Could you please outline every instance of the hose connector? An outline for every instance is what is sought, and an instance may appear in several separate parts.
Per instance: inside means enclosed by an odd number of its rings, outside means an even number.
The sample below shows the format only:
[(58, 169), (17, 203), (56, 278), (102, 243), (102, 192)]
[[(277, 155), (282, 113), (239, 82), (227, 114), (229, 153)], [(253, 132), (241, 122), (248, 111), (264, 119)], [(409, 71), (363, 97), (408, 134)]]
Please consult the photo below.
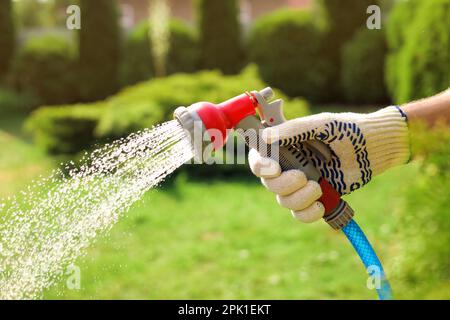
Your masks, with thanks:
[(344, 227), (353, 219), (354, 213), (353, 209), (343, 200), (341, 199), (339, 203), (328, 215), (324, 216), (324, 219), (333, 229), (338, 230), (342, 229)]

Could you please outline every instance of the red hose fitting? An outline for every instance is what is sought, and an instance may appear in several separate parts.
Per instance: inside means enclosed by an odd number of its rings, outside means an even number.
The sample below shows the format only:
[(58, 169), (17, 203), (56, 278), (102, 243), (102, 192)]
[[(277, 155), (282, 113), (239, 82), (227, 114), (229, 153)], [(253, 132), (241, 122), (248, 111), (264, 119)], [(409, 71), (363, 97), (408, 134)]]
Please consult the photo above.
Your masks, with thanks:
[(227, 140), (228, 129), (234, 129), (239, 122), (245, 117), (256, 114), (257, 103), (254, 97), (250, 94), (245, 93), (217, 105), (207, 102), (198, 102), (189, 107), (195, 110), (202, 121), (205, 128), (209, 135), (215, 150), (217, 150), (223, 147)]
[(339, 194), (330, 184), (326, 179), (321, 177), (319, 180), (319, 184), (321, 188), (322, 192), (322, 197), (318, 200), (324, 205), (325, 211), (325, 216), (326, 216), (332, 213), (334, 209), (338, 206), (341, 200), (341, 198)]

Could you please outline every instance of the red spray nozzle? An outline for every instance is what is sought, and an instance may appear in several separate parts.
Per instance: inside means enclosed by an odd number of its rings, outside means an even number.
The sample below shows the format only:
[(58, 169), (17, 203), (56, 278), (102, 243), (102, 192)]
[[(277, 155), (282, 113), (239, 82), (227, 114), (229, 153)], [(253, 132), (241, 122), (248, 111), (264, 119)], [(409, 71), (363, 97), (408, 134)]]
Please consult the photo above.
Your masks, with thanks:
[(215, 104), (208, 102), (199, 102), (187, 107), (178, 107), (174, 112), (174, 117), (186, 131), (191, 139), (195, 160), (201, 163), (211, 157), (212, 146), (215, 151), (222, 148), (226, 142), (229, 131), (236, 128), (246, 118), (252, 118), (256, 113), (257, 107), (262, 121), (264, 120), (264, 115), (268, 116), (273, 125), (280, 123), (284, 120), (281, 107), (282, 103), (280, 99), (269, 104), (267, 101), (273, 97), (273, 90), (269, 87), (257, 92), (258, 91), (247, 92), (219, 104)]
[(192, 105), (191, 107), (196, 111), (209, 135), (215, 150), (221, 149), (226, 142), (228, 137), (228, 131), (235, 128), (238, 123), (244, 118), (250, 115), (254, 115), (256, 112), (257, 102), (251, 94), (245, 93), (216, 105), (208, 102), (200, 102)]
[(192, 105), (188, 108), (191, 112), (194, 111), (203, 124), (206, 131), (208, 133), (215, 150), (222, 148), (227, 139), (228, 130), (235, 128), (238, 123), (247, 116), (255, 115), (258, 103), (251, 93), (245, 93), (217, 105), (209, 102), (199, 102)]

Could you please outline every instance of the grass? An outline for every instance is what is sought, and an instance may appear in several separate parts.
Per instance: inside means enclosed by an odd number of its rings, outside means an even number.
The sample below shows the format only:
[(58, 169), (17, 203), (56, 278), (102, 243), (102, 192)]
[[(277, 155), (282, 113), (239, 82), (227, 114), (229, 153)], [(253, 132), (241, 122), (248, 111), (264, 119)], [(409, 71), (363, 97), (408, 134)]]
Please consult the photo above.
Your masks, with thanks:
[[(180, 176), (173, 184), (163, 190), (151, 192), (124, 217), (108, 236), (100, 240), (78, 264), (81, 269), (81, 290), (67, 290), (64, 283), (46, 294), (46, 298), (83, 298), (194, 299), (376, 299), (375, 292), (365, 287), (366, 277), (363, 267), (343, 235), (332, 230), (324, 223), (305, 225), (298, 223), (290, 217), (290, 213), (278, 206), (273, 196), (265, 191), (254, 179), (244, 182), (225, 182), (215, 181), (211, 183), (191, 182)], [(359, 221), (383, 258), (388, 259), (390, 250), (389, 233), (392, 228), (389, 214), (396, 201), (395, 197), (386, 197), (398, 188), (396, 183), (403, 175), (412, 176), (416, 168), (411, 165), (392, 171), (348, 199), (357, 211)]]
[[(45, 292), (44, 299), (125, 299), (129, 298), (138, 299), (376, 299), (376, 293), (366, 287), (366, 275), (360, 261), (343, 235), (332, 230), (323, 222), (307, 225), (296, 222), (287, 211), (277, 205), (273, 195), (264, 190), (256, 179), (193, 181), (183, 174), (155, 190), (151, 191), (124, 216), (111, 232), (101, 238), (90, 249), (85, 257), (76, 262), (81, 272), (81, 289), (68, 290), (65, 278), (56, 286)], [(385, 265), (388, 276), (393, 271), (396, 254), (395, 220), (391, 213), (401, 210), (403, 192), (419, 172), (417, 164), (413, 163), (392, 170), (374, 179), (369, 185), (346, 198), (358, 214), (356, 218), (372, 242)], [(2, 195), (14, 193), (39, 173), (47, 172), (54, 164), (44, 153), (18, 135), (13, 135), (13, 128), (0, 128), (0, 141), (7, 152), (0, 153), (0, 191)], [(425, 298), (448, 298), (449, 282), (428, 292)], [(396, 291), (396, 298), (402, 298), (406, 294)], [(392, 282), (394, 292), (398, 285)], [(27, 173), (29, 167), (36, 168)]]
[(32, 144), (23, 133), (21, 129), (21, 125), (25, 116), (18, 114), (6, 117), (0, 115), (0, 145), (4, 149), (0, 154), (0, 198), (12, 195), (19, 190), (27, 183), (41, 175), (50, 171), (53, 166), (54, 161), (47, 156), (44, 151)]

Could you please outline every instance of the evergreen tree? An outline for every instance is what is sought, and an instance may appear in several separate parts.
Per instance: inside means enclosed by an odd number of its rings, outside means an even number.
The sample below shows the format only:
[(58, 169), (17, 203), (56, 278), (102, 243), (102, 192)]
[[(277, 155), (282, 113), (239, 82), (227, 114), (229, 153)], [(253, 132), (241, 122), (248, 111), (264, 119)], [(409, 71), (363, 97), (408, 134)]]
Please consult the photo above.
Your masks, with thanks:
[(0, 79), (4, 77), (8, 70), (11, 63), (13, 57), (15, 44), (15, 33), (12, 12), (12, 0), (0, 0)]
[(231, 74), (239, 72), (245, 63), (244, 52), (241, 41), (241, 30), (238, 17), (239, 13), (237, 0), (198, 0), (197, 4), (199, 20), (201, 58), (201, 67), (207, 69), (219, 69), (226, 74)]
[(118, 12), (116, 0), (80, 0), (81, 16), (81, 29), (79, 33), (79, 49), (80, 87), (81, 95), (84, 100), (96, 100), (105, 98), (115, 92), (118, 88), (118, 75), (120, 55), (120, 32), (118, 20)]
[(324, 95), (324, 100), (334, 102), (342, 100), (340, 78), (341, 80), (341, 51), (346, 42), (351, 39), (354, 34), (361, 26), (365, 25), (366, 21), (369, 16), (366, 11), (368, 7), (377, 1), (371, 0), (321, 0), (321, 6), (327, 22), (327, 31), (323, 45), (323, 59), (327, 60), (331, 68), (328, 72), (328, 81)]

